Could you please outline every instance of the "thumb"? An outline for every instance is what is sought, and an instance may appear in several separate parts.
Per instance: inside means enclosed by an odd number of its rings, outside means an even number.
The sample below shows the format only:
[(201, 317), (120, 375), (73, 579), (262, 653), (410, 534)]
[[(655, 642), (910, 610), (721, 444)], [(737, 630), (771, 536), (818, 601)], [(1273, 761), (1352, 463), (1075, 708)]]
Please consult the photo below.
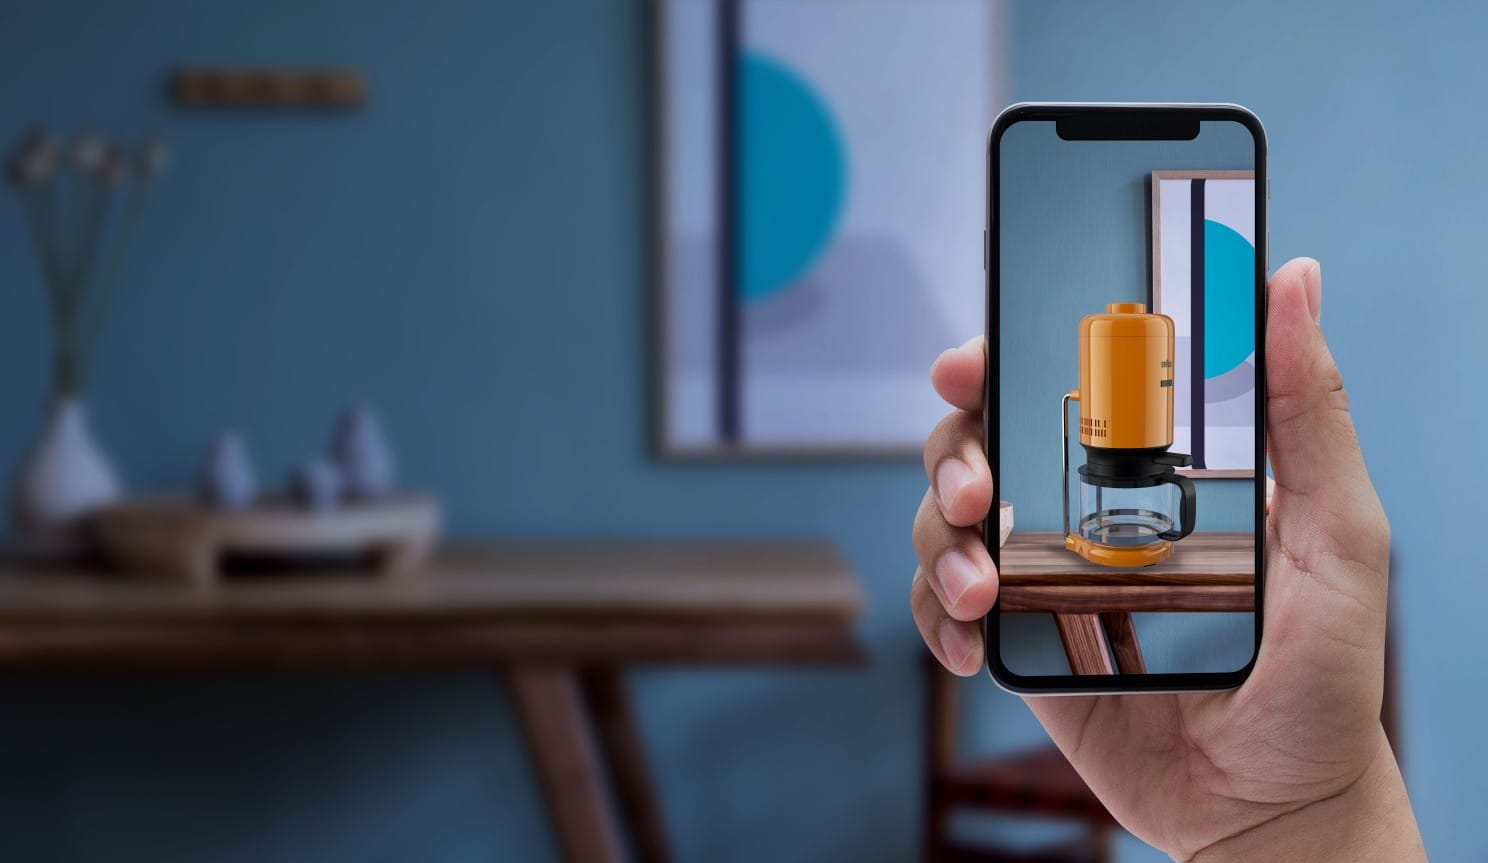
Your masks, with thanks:
[(1299, 257), (1275, 271), (1268, 285), (1268, 314), (1266, 326), (1266, 357), (1268, 453), (1279, 494), (1331, 498), (1342, 494), (1354, 499), (1361, 493), (1374, 497), (1348, 408), (1348, 401), (1339, 371), (1327, 347), (1315, 311), (1321, 307), (1321, 267), (1315, 260)]
[(1377, 723), (1382, 675), (1390, 537), (1389, 526), (1365, 467), (1339, 371), (1327, 347), (1315, 312), (1321, 305), (1321, 277), (1318, 262), (1304, 258), (1286, 263), (1269, 280), (1266, 329), (1267, 445), (1276, 488), (1267, 512), (1266, 634), (1260, 660), (1272, 664), (1267, 680), (1292, 683), (1288, 697), (1340, 706), (1337, 716)]

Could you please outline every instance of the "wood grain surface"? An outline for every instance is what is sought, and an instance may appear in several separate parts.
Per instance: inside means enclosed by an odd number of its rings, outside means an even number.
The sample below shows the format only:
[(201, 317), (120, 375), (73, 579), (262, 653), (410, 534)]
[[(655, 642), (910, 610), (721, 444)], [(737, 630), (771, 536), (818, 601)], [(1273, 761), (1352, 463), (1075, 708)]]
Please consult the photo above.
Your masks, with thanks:
[(1051, 612), (1059, 614), (1091, 614), (1128, 612), (1242, 612), (1254, 609), (1254, 539), (1250, 533), (1197, 532), (1177, 544), (1171, 559), (1149, 567), (1121, 569), (1096, 565), (1065, 549), (1063, 535), (1056, 532), (1015, 532), (1001, 549), (999, 603), (1002, 612)]
[(95, 574), (0, 568), (0, 665), (109, 667), (330, 666), (487, 666), (509, 662), (773, 664), (850, 663), (863, 659), (852, 627), (865, 605), (858, 584), (835, 550), (826, 543), (557, 543), (465, 546), (444, 550), (418, 578), (393, 581), (362, 575), (244, 576), (204, 585), (163, 584)]
[(223, 584), (199, 586), (138, 582), (96, 573), (41, 572), (11, 565), (0, 569), (0, 622), (133, 620), (166, 623), (214, 621), (261, 622), (316, 619), (341, 622), (376, 621), (608, 620), (617, 621), (852, 619), (863, 610), (863, 595), (849, 570), (830, 544), (803, 543), (751, 543), (484, 545), (457, 546), (441, 551), (420, 576), (403, 581), (379, 580), (360, 573), (229, 577)]
[(1101, 620), (1118, 670), (1122, 673), (1146, 673), (1145, 664), (1133, 621), (1129, 613), (1109, 612), (1100, 615)]
[(1037, 586), (1003, 586), (999, 592), (1000, 609), (1005, 612), (1046, 612), (1084, 614), (1110, 612), (1245, 612), (1254, 610), (1254, 590), (1251, 586), (1235, 585), (1144, 586), (1138, 585), (1096, 586), (1086, 585), (1041, 585)]
[(999, 573), (1002, 585), (1044, 584), (1141, 585), (1179, 584), (1252, 584), (1254, 580), (1254, 536), (1247, 532), (1198, 532), (1177, 543), (1171, 559), (1149, 567), (1118, 569), (1094, 564), (1065, 549), (1063, 534), (1056, 532), (1015, 531), (1001, 548)]
[(196, 583), (220, 580), (225, 559), (235, 553), (355, 555), (364, 557), (372, 568), (385, 575), (404, 576), (424, 567), (439, 531), (441, 516), (438, 501), (429, 495), (401, 494), (373, 501), (352, 503), (321, 510), (308, 509), (283, 499), (262, 501), (240, 509), (206, 507), (189, 498), (158, 497), (133, 499), (103, 508), (89, 518), (105, 554), (126, 574), (149, 580)]
[(1098, 674), (1113, 674), (1115, 670), (1106, 646), (1106, 639), (1099, 616), (1094, 614), (1055, 614), (1055, 622), (1073, 673), (1081, 675)]
[(270, 69), (191, 68), (176, 71), (169, 77), (170, 94), (177, 104), (190, 107), (251, 108), (347, 109), (361, 106), (366, 100), (367, 86), (364, 76), (357, 71), (341, 69), (312, 70)]

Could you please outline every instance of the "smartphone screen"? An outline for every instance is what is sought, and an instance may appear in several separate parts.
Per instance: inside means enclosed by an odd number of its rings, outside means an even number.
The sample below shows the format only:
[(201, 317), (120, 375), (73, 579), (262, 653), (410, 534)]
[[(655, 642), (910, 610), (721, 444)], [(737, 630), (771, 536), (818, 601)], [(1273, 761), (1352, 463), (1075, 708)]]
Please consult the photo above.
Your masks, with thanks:
[(1243, 682), (1259, 646), (1264, 506), (1264, 274), (1266, 270), (1265, 147), (1261, 125), (1249, 111), (1232, 106), (1123, 106), (1023, 105), (1004, 111), (989, 137), (987, 450), (1000, 503), (987, 525), (987, 540), (1000, 577), (999, 601), (986, 622), (989, 668), (1001, 685), (1025, 692), (1221, 689)]

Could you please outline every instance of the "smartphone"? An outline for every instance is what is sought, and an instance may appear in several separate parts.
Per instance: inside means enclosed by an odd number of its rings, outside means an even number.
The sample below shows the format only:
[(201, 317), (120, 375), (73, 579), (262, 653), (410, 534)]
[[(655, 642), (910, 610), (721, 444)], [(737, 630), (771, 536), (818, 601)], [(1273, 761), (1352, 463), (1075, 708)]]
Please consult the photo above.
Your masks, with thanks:
[(1255, 662), (1263, 631), (1265, 479), (1266, 153), (1264, 130), (1254, 113), (1233, 104), (1017, 104), (1000, 113), (989, 134), (986, 250), (986, 450), (999, 502), (983, 529), (1000, 577), (998, 602), (984, 621), (988, 670), (1000, 686), (1022, 694), (1182, 691), (1231, 688), (1243, 683)]

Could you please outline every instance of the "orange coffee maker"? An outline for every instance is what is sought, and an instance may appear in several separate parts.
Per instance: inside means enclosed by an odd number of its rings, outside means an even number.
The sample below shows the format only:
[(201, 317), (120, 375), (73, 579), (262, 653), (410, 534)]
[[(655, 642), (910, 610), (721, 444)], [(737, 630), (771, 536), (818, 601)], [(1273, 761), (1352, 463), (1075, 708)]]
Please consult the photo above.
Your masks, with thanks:
[[(1167, 316), (1148, 313), (1143, 303), (1111, 303), (1104, 314), (1089, 315), (1080, 320), (1078, 341), (1079, 387), (1062, 398), (1062, 471), (1065, 547), (1096, 564), (1120, 567), (1147, 566), (1166, 559), (1172, 555), (1173, 543), (1189, 535), (1194, 528), (1196, 495), (1193, 483), (1174, 469), (1193, 464), (1190, 455), (1169, 452), (1173, 438), (1174, 324)], [(1070, 400), (1079, 403), (1080, 442), (1086, 452), (1086, 463), (1079, 467), (1080, 506), (1075, 527), (1071, 531), (1068, 424)]]

